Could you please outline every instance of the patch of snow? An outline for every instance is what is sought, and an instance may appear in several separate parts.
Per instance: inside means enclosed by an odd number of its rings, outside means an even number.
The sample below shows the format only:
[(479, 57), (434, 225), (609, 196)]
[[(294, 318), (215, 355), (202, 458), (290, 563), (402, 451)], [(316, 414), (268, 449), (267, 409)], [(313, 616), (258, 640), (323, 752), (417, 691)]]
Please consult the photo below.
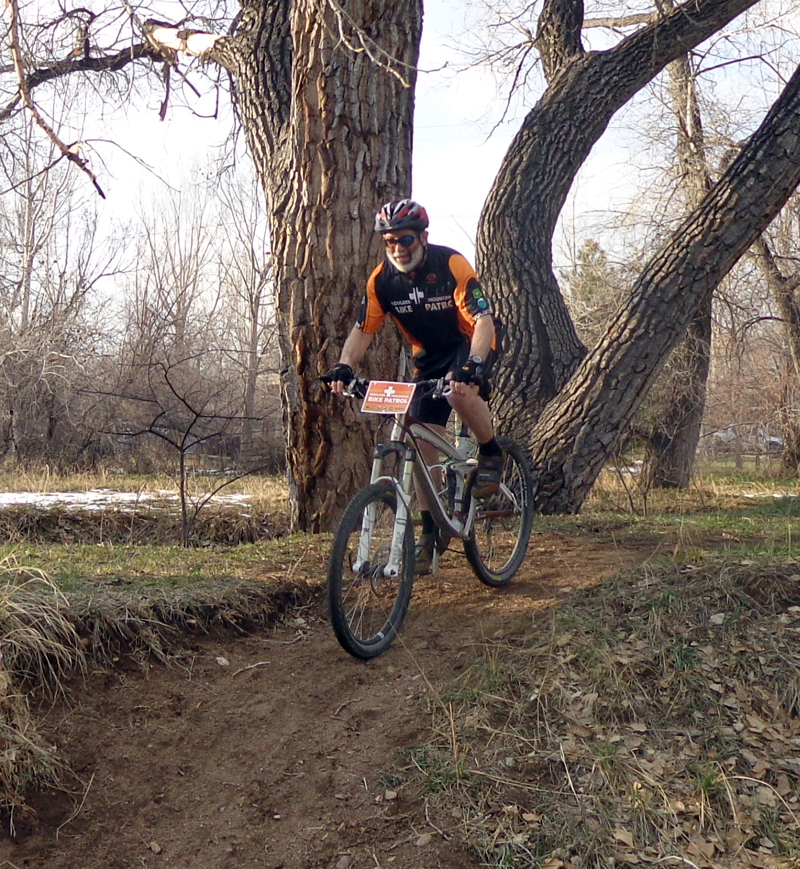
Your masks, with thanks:
[[(128, 511), (137, 506), (179, 502), (179, 493), (169, 490), (159, 490), (144, 492), (126, 492), (103, 488), (99, 488), (81, 492), (0, 492), (0, 509), (15, 506), (34, 506), (41, 509), (60, 507), (90, 511), (115, 508)], [(219, 494), (212, 497), (211, 503), (220, 506), (238, 506), (249, 503), (249, 496), (237, 493)]]

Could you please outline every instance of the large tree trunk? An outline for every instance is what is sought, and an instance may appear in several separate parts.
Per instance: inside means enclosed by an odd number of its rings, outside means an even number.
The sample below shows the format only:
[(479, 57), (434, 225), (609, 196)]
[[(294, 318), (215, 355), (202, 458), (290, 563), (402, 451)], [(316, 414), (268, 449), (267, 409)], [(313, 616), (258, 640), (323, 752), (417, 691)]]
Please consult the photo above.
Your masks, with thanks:
[(561, 394), (547, 406), (531, 436), (534, 463), (538, 478), (538, 502), (543, 509), (556, 512), (578, 511), (605, 463), (673, 348), (677, 345), (693, 316), (721, 280), (778, 213), (800, 181), (800, 73), (798, 69), (756, 133), (697, 210), (651, 260), (636, 283), (630, 301), (617, 314), (607, 335), (584, 361)]
[[(236, 97), (250, 151), (266, 193), (272, 234), (282, 368), (281, 374), (294, 528), (316, 531), (332, 527), (352, 491), (368, 479), (372, 448), (372, 432), (351, 404), (331, 398), (317, 378), (337, 361), (340, 347), (353, 324), (368, 275), (383, 252), (372, 231), (373, 215), (382, 202), (410, 193), (414, 67), (417, 60), (422, 18), (422, 0), (402, 0), (389, 4), (357, 0), (348, 3), (346, 21), (327, 0), (247, 0), (234, 38), (219, 46), (214, 55), (236, 76)], [(387, 329), (364, 369), (367, 374), (395, 375), (400, 345), (395, 330)], [(354, 52), (356, 44), (367, 50)]]
[[(702, 424), (711, 355), (712, 301), (711, 296), (697, 310), (681, 343), (673, 354), (663, 375), (660, 392), (666, 397), (646, 442), (643, 476), (649, 487), (684, 488), (689, 486)], [(711, 188), (711, 180), (707, 159), (702, 119), (696, 91), (696, 80), (689, 55), (683, 55), (667, 66), (672, 104), (677, 123), (677, 153), (680, 176), (679, 186), (689, 214), (698, 206)]]

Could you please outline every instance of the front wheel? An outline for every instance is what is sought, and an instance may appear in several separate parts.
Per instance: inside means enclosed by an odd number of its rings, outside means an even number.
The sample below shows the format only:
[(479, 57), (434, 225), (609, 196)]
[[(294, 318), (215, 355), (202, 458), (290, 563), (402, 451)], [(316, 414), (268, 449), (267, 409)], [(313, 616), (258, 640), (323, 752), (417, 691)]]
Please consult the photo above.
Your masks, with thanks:
[(394, 640), (406, 615), (411, 595), (414, 575), (414, 548), (413, 525), (409, 514), (403, 538), (397, 576), (386, 576), (396, 519), (397, 497), (395, 490), (385, 483), (377, 482), (359, 491), (345, 509), (335, 534), (329, 563), (328, 584), (329, 617), (335, 634), (343, 649), (359, 659), (368, 659), (378, 656), (388, 648)]
[(517, 572), (525, 557), (531, 533), (533, 520), (533, 484), (530, 466), (521, 447), (515, 442), (506, 438), (498, 438), (498, 442), (503, 450), (504, 462), (500, 486), (496, 494), (476, 503), (474, 522), (470, 535), (464, 541), (465, 554), (477, 577), (485, 584), (496, 587), (507, 584)]

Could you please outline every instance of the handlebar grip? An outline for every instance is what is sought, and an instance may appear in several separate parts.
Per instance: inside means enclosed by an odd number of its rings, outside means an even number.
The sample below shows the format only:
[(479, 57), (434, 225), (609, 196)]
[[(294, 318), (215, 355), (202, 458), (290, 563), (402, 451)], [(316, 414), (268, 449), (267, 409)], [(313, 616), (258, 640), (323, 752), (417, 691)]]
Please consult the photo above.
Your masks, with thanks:
[(363, 378), (354, 378), (349, 385), (347, 392), (351, 394), (356, 398), (363, 399), (366, 395), (370, 380)]

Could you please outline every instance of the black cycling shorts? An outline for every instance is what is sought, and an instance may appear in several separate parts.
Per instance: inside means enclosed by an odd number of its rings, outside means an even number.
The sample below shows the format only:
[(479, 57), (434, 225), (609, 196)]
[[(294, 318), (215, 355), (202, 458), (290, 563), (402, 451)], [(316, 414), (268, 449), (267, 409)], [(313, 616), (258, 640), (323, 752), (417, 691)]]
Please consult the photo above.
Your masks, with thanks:
[[(409, 410), (411, 415), (420, 422), (435, 425), (446, 426), (452, 409), (447, 399), (443, 397), (435, 398), (429, 395), (416, 395)], [(433, 370), (418, 371), (415, 380), (437, 379), (445, 376), (456, 368), (464, 365), (470, 357), (470, 345), (465, 343), (456, 350), (446, 365), (440, 366)], [(480, 388), (479, 395), (487, 402), (491, 394), (489, 379), (492, 367), (496, 359), (495, 351), (490, 351), (484, 364), (484, 381)]]

